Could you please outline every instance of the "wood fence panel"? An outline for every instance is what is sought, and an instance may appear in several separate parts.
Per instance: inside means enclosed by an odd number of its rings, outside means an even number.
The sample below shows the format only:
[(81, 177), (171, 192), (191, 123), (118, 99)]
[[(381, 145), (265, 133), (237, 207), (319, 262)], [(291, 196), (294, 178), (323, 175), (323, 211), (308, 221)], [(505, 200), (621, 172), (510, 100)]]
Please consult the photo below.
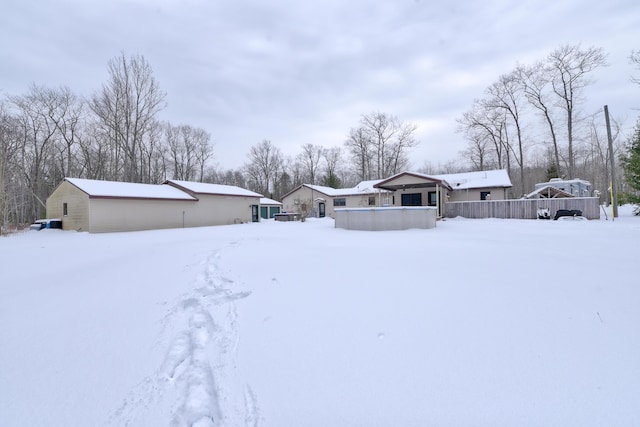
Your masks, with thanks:
[(600, 219), (600, 206), (598, 197), (575, 197), (573, 198), (549, 199), (522, 199), (479, 201), (451, 202), (446, 202), (445, 216), (451, 218), (459, 216), (469, 218), (537, 219), (538, 209), (548, 208), (552, 218), (556, 211), (562, 209), (582, 211), (582, 215), (588, 219)]

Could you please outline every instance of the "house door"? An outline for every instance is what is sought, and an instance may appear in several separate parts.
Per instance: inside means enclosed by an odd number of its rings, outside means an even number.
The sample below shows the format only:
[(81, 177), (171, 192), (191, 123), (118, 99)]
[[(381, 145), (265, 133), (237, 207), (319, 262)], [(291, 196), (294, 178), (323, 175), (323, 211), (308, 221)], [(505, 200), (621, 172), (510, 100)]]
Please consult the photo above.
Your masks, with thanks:
[(252, 222), (259, 222), (259, 205), (251, 205), (252, 211)]
[(321, 218), (325, 217), (326, 214), (325, 209), (325, 203), (321, 202), (319, 202), (318, 205), (319, 213), (319, 217)]

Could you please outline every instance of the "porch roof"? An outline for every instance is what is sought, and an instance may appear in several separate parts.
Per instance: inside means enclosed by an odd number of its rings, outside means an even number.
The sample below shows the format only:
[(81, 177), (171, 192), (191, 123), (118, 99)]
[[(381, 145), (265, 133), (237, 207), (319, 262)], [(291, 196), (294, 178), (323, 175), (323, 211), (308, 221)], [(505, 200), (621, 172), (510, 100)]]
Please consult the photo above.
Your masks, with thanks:
[(435, 188), (436, 186), (440, 186), (450, 190), (452, 189), (451, 185), (445, 180), (437, 177), (414, 172), (401, 172), (386, 179), (374, 185), (374, 187), (391, 191), (402, 189), (425, 188)]
[(570, 198), (575, 196), (570, 193), (553, 186), (549, 185), (538, 189), (524, 196), (524, 198), (528, 199), (537, 198)]

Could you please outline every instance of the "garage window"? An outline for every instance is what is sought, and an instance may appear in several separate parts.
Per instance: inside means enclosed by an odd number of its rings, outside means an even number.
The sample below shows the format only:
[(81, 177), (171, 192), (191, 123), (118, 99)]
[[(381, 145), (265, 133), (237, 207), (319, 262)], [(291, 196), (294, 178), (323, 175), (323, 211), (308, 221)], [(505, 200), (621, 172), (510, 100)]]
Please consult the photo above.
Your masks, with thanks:
[(68, 214), (68, 205), (67, 203), (63, 203), (63, 216), (67, 216)]

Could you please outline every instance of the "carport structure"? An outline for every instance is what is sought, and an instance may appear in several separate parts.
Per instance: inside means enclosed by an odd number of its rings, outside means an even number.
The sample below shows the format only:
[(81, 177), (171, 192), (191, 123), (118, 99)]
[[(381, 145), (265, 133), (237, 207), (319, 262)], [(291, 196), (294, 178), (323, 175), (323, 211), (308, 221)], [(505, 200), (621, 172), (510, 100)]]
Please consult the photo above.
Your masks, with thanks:
[(374, 185), (375, 188), (391, 191), (393, 195), (392, 200), (392, 205), (397, 206), (429, 206), (437, 208), (437, 217), (440, 218), (444, 215), (445, 203), (448, 191), (452, 191), (452, 187), (446, 180), (423, 174), (412, 172), (401, 172)]

